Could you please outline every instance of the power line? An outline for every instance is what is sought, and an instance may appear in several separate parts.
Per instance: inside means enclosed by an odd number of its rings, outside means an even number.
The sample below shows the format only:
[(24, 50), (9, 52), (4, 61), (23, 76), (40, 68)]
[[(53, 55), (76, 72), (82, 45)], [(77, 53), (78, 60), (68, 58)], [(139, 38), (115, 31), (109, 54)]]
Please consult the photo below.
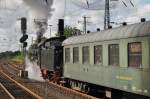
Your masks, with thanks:
[(83, 19), (83, 21), (78, 21), (78, 23), (84, 22), (83, 23), (84, 26), (83, 27), (84, 34), (88, 33), (87, 32), (87, 24), (91, 22), (87, 22), (87, 19), (91, 17), (84, 16)]
[[(89, 0), (85, 0), (85, 2), (82, 2), (78, 0), (76, 1), (70, 0), (70, 3), (74, 5), (75, 5), (81, 9), (81, 10), (71, 11), (69, 13), (65, 13), (69, 16), (76, 16), (80, 14), (80, 15), (84, 15), (80, 13), (77, 12), (82, 12), (80, 11), (84, 9), (84, 11), (88, 10), (88, 11), (95, 11), (94, 9), (96, 8), (94, 7), (98, 8), (96, 7), (98, 6), (92, 6), (96, 4), (100, 5), (104, 5), (103, 6), (99, 6), (99, 8), (102, 8), (98, 10), (100, 11), (104, 11), (104, 29), (108, 29), (110, 25), (111, 16), (110, 14), (110, 10), (114, 10), (112, 9), (116, 7), (117, 6), (113, 6), (111, 5), (116, 5), (119, 3), (116, 3), (120, 1), (118, 0), (103, 0), (106, 2), (101, 2), (98, 0), (94, 0), (93, 2), (89, 2)], [(135, 7), (134, 2), (133, 4), (132, 0), (127, 0), (129, 1), (124, 2), (124, 0), (120, 0), (121, 5), (122, 4), (128, 8), (129, 7), (129, 3), (132, 7)], [(84, 27), (84, 31), (86, 34), (85, 30), (86, 26), (84, 24), (85, 29)], [(66, 7), (65, 7), (66, 9), (68, 8)], [(126, 3), (129, 2), (128, 4)], [(70, 7), (72, 7), (71, 5)], [(90, 12), (86, 12), (88, 13)], [(114, 17), (113, 19), (115, 19)]]

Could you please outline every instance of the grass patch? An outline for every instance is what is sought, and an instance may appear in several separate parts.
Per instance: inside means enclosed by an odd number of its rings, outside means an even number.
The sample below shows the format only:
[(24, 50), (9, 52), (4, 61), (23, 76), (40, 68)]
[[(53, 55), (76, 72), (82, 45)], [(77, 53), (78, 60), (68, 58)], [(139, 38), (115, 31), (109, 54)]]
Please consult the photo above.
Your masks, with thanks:
[(12, 60), (18, 62), (23, 63), (25, 58), (25, 55), (23, 53), (19, 53), (13, 57)]

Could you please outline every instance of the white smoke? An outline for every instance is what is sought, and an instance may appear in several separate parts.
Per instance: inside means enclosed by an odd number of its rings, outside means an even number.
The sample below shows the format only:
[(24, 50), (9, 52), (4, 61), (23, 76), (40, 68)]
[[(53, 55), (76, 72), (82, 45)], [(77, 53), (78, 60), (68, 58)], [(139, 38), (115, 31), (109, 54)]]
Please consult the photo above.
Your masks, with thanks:
[(25, 4), (29, 7), (29, 17), (31, 21), (32, 26), (31, 26), (33, 30), (37, 35), (37, 39), (38, 38), (42, 37), (45, 32), (46, 32), (47, 28), (47, 24), (48, 18), (50, 18), (52, 16), (51, 12), (55, 9), (52, 9), (53, 0), (23, 0)]
[(51, 16), (50, 12), (53, 10), (51, 7), (53, 3), (53, 0), (47, 0), (47, 3), (46, 0), (24, 0), (24, 2), (28, 7), (29, 5), (30, 10), (31, 8), (30, 12), (30, 16), (34, 19), (49, 19), (47, 18)]
[[(51, 13), (53, 9), (51, 7), (53, 3), (53, 0), (23, 0), (24, 2), (28, 7), (29, 12), (27, 13), (29, 13), (28, 22), (28, 28), (37, 34), (37, 38), (38, 37), (44, 36), (43, 35), (45, 32), (47, 28), (47, 24), (48, 18), (50, 18), (52, 14)], [(26, 57), (26, 69), (28, 72), (30, 80), (31, 79), (42, 81), (44, 81), (42, 77), (40, 76), (42, 76), (41, 73), (39, 66), (34, 62), (32, 62)]]
[(47, 29), (47, 23), (46, 19), (35, 19), (34, 21), (35, 31), (37, 35), (37, 36), (38, 41), (43, 35), (45, 33)]
[(44, 79), (42, 77), (41, 73), (40, 68), (35, 62), (31, 62), (28, 58), (27, 56), (25, 59), (25, 63), (26, 67), (25, 70), (28, 71), (28, 77), (31, 79), (40, 81), (44, 81)]

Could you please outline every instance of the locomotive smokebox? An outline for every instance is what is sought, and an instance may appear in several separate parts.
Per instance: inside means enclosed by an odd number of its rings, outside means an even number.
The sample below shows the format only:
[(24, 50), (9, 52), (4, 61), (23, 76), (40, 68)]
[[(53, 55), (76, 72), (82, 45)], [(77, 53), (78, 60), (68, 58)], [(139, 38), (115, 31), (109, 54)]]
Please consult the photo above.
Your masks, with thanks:
[(59, 36), (64, 36), (64, 19), (59, 19), (58, 26), (58, 32)]

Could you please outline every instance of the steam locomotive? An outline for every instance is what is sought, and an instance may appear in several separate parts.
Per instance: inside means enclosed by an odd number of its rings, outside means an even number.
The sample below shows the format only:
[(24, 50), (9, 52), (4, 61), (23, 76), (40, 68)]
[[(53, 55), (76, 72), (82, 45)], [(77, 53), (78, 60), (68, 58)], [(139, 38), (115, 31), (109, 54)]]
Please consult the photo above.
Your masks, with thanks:
[(64, 78), (65, 86), (69, 87), (73, 89), (88, 93), (95, 95), (101, 95), (106, 98), (117, 99), (150, 99), (150, 81), (149, 77), (150, 73), (150, 21), (146, 21), (142, 19), (142, 22), (134, 24), (129, 25), (125, 24), (123, 26), (93, 33), (70, 37), (66, 39), (63, 35), (64, 26), (64, 22), (61, 18), (59, 21), (59, 33), (60, 33), (59, 37), (54, 37), (47, 40), (40, 44), (39, 43), (38, 56), (43, 78), (52, 80), (57, 82), (61, 82), (61, 79)]

